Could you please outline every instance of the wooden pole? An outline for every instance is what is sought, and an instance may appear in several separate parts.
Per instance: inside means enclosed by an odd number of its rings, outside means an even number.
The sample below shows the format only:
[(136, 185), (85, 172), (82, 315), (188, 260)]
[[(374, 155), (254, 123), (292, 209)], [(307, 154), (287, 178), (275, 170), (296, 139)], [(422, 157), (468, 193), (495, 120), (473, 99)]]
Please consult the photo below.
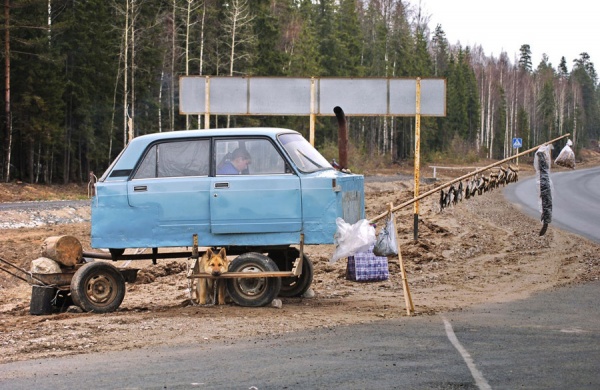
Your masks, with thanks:
[[(407, 277), (402, 258), (400, 244), (398, 237), (395, 216), (394, 219), (394, 234), (397, 245), (398, 258), (400, 267), (403, 292), (408, 316), (411, 316), (414, 311), (414, 307), (410, 291), (408, 284)], [(390, 203), (388, 207), (388, 212), (391, 218), (393, 217), (392, 212), (393, 207), (393, 203)]]
[[(10, 48), (10, 32), (12, 29), (10, 25), (10, 0), (5, 0), (4, 9), (5, 42), (4, 46), (5, 66), (5, 72), (4, 77), (5, 84), (4, 127), (5, 134), (4, 143), (4, 178), (6, 183), (10, 182), (11, 168), (12, 131), (11, 91), (11, 57), (12, 59)], [(2, 173), (2, 169), (0, 169), (0, 173)]]
[(413, 221), (414, 225), (414, 240), (418, 240), (418, 226), (419, 204), (418, 200), (419, 194), (420, 168), (420, 121), (421, 117), (420, 112), (421, 89), (420, 78), (416, 78), (416, 99), (415, 132), (415, 141), (414, 164), (414, 198), (417, 198), (414, 202), (414, 213), (413, 211), (414, 219)]
[[(484, 167), (450, 181), (424, 193), (421, 195), (403, 203), (394, 207), (391, 211), (396, 211), (410, 205), (419, 200), (455, 183), (469, 177), (487, 170), (491, 168), (502, 164), (518, 157), (534, 151), (540, 147), (557, 141), (570, 135), (570, 133), (561, 136), (520, 153)], [(371, 219), (369, 223), (373, 223), (387, 216), (388, 212), (385, 212)]]
[(316, 80), (313, 78), (311, 78), (310, 95), (310, 105), (309, 128), (309, 141), (312, 146), (316, 145), (315, 144), (315, 120), (316, 122), (315, 105), (316, 98), (315, 94), (316, 90), (315, 85)]

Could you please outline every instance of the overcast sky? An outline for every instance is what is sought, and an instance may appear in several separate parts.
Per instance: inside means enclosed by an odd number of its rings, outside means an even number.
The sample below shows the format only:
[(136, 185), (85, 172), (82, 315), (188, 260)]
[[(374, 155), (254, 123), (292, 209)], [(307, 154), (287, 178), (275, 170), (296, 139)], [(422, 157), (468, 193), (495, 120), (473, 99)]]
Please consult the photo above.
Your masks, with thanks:
[[(559, 2), (536, 0), (421, 0), (422, 14), (430, 16), (429, 26), (433, 33), (437, 24), (441, 24), (450, 44), (461, 43), (462, 47), (480, 44), (487, 56), (498, 57), (501, 51), (506, 51), (511, 61), (519, 57), (519, 50), (522, 44), (529, 44), (531, 48), (533, 67), (537, 68), (543, 53), (547, 54), (550, 62), (555, 68), (559, 65), (561, 57), (565, 57), (570, 72), (574, 59), (580, 58), (580, 53), (586, 51), (598, 72), (600, 68), (600, 2), (596, 0), (568, 0)], [(418, 6), (420, 0), (408, 0), (414, 6)]]

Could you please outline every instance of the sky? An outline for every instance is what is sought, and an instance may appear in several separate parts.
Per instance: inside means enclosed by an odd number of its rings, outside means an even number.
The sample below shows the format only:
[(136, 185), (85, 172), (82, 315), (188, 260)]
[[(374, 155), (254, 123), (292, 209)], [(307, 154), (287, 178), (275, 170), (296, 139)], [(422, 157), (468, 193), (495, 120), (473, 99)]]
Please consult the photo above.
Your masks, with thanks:
[[(588, 52), (596, 70), (600, 69), (600, 2), (593, 0), (569, 0), (558, 2), (553, 1), (529, 0), (420, 0), (423, 15), (430, 17), (428, 25), (433, 33), (437, 24), (441, 25), (450, 44), (460, 43), (464, 47), (477, 44), (482, 46), (486, 56), (493, 56), (498, 58), (501, 51), (506, 51), (512, 63), (518, 62), (520, 46), (529, 43), (532, 54), (532, 63), (534, 70), (541, 60), (543, 52), (547, 54), (550, 62), (555, 69), (559, 64), (562, 56), (566, 58), (568, 71), (572, 69), (573, 59), (580, 59), (580, 52)], [(419, 0), (408, 0), (415, 7), (419, 5)]]

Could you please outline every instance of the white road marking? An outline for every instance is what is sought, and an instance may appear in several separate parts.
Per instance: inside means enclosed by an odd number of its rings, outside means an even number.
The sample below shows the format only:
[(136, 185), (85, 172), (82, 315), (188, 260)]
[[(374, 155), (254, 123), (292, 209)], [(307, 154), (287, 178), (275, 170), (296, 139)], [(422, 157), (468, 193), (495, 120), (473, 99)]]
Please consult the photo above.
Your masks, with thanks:
[(460, 343), (457, 338), (453, 330), (451, 323), (443, 316), (441, 316), (444, 322), (446, 332), (448, 338), (452, 344), (457, 350), (461, 355), (466, 364), (470, 371), (479, 389), (486, 390), (491, 390), (491, 386), (487, 382), (480, 371), (476, 367), (471, 356)]
[(561, 329), (560, 332), (567, 333), (585, 333), (586, 331), (582, 329), (578, 328), (567, 328), (565, 329)]

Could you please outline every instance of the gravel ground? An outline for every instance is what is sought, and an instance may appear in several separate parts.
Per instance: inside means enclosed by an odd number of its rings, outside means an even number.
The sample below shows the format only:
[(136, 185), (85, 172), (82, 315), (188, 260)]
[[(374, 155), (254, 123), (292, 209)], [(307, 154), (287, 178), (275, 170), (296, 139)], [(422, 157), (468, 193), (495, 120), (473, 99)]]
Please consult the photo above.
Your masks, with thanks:
[(90, 221), (90, 201), (69, 201), (50, 201), (22, 202), (0, 203), (0, 229), (12, 229), (40, 227), (50, 225), (55, 225), (77, 223)]

